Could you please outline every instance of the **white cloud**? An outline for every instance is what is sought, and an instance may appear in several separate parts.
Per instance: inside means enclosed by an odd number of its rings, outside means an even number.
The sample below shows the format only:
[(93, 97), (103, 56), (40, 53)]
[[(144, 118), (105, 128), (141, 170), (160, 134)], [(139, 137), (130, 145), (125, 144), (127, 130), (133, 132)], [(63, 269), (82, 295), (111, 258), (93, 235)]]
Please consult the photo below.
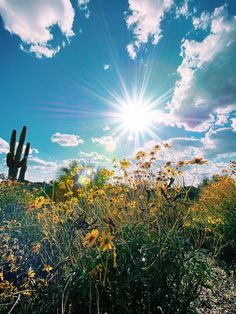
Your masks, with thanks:
[(40, 182), (44, 181), (48, 182), (51, 180), (56, 178), (56, 176), (57, 172), (61, 165), (58, 162), (54, 161), (47, 161), (35, 156), (29, 156), (28, 161), (28, 169), (26, 175), (26, 179), (32, 182)]
[[(164, 142), (169, 144), (171, 148), (166, 150), (167, 149), (162, 149), (161, 152), (165, 151), (164, 152), (165, 160), (169, 159), (177, 161), (190, 159), (194, 157), (201, 157), (206, 159), (212, 162), (217, 159), (224, 159), (230, 156), (236, 156), (236, 131), (229, 127), (225, 128), (220, 128), (215, 130), (211, 129), (201, 138), (189, 137), (179, 137), (171, 138)], [(156, 144), (161, 144), (153, 140), (145, 143), (144, 149), (146, 151), (151, 151)]]
[(30, 150), (30, 154), (36, 153), (34, 154), (39, 154), (39, 150), (35, 148), (31, 148)]
[[(9, 144), (8, 142), (1, 138), (0, 139), (0, 154), (2, 153), (7, 154), (9, 151)], [(34, 148), (30, 148), (29, 154), (32, 155), (33, 153), (37, 154), (39, 153), (38, 149)], [(23, 153), (26, 147), (26, 145), (24, 145), (23, 148)], [(18, 145), (18, 142), (15, 144)]]
[(60, 145), (61, 146), (68, 147), (72, 147), (77, 146), (84, 143), (84, 142), (80, 137), (80, 136), (72, 134), (62, 134), (58, 132), (51, 136), (51, 141)]
[(189, 0), (185, 0), (181, 6), (176, 8), (176, 18), (180, 18), (182, 16), (186, 17), (187, 18), (188, 18), (190, 14), (189, 11), (189, 5), (188, 7)]
[(126, 48), (127, 48), (127, 51), (131, 59), (134, 60), (136, 59), (137, 55), (135, 44), (131, 43), (129, 44), (128, 44)]
[(211, 17), (209, 13), (207, 12), (202, 12), (200, 16), (201, 17), (193, 17), (193, 25), (195, 30), (198, 29), (206, 30), (210, 25)]
[(80, 9), (85, 11), (85, 17), (88, 18), (90, 17), (90, 11), (88, 9), (88, 2), (89, 4), (90, 0), (78, 0), (78, 4)]
[(57, 170), (59, 166), (57, 162), (51, 161), (46, 161), (38, 157), (31, 156), (30, 155), (28, 159), (29, 163), (29, 168), (36, 170), (42, 170), (47, 172), (48, 171), (55, 171)]
[(170, 105), (171, 113), (174, 116), (177, 126), (183, 127), (187, 130), (201, 132), (206, 131), (212, 125), (215, 120), (215, 115), (220, 114), (224, 107), (227, 113), (223, 113), (218, 119), (218, 123), (222, 123), (225, 118), (230, 114), (230, 109), (235, 108), (236, 100), (236, 66), (235, 62), (236, 46), (236, 17), (229, 18), (227, 14), (227, 7), (224, 6), (216, 9), (210, 17), (210, 33), (202, 41), (188, 40), (183, 40), (181, 56), (184, 58), (178, 69), (180, 79), (176, 84), (172, 100)]
[(92, 137), (91, 140), (93, 143), (98, 143), (104, 146), (107, 151), (114, 151), (116, 147), (116, 146), (113, 136), (103, 136), (101, 137), (97, 137), (99, 138)]
[[(60, 51), (60, 46), (58, 46), (55, 48), (49, 47), (51, 48), (45, 47), (47, 46), (37, 45), (32, 45), (29, 47), (25, 48), (23, 44), (21, 44), (20, 47), (21, 50), (25, 52), (27, 52), (34, 53), (36, 57), (40, 59), (40, 58), (44, 57), (51, 58), (57, 53)], [(64, 45), (63, 43), (62, 45)]]
[(83, 8), (87, 9), (87, 6), (90, 1), (91, 0), (78, 0), (78, 4), (80, 8), (85, 9)]
[(107, 157), (98, 153), (94, 151), (90, 153), (85, 153), (87, 152), (80, 151), (79, 154), (80, 157), (83, 158), (88, 159), (92, 161), (108, 161), (106, 162), (110, 161)]
[(60, 30), (66, 39), (69, 40), (74, 34), (72, 28), (75, 13), (70, 0), (42, 0), (38, 1), (24, 0), (0, 0), (0, 14), (3, 20), (4, 28), (12, 34), (19, 36), (22, 42), (20, 46), (22, 50), (34, 53), (38, 57), (53, 57), (60, 49), (59, 45), (54, 46), (50, 43), (54, 38), (52, 31), (53, 26), (57, 25)]
[(235, 132), (236, 130), (236, 118), (232, 118), (231, 120), (232, 124), (232, 127)]
[(146, 44), (150, 39), (153, 45), (155, 45), (158, 43), (161, 37), (161, 22), (166, 12), (169, 11), (173, 4), (173, 0), (129, 0), (129, 12), (126, 16), (126, 22), (128, 29), (132, 30), (134, 37), (134, 41), (126, 46), (131, 59), (135, 59), (137, 55), (137, 51), (139, 50), (141, 45)]
[(216, 123), (217, 125), (221, 125), (222, 126), (226, 124), (230, 116), (230, 113), (236, 110), (236, 104), (234, 105), (230, 105), (225, 107), (219, 108), (216, 109), (217, 119)]
[(220, 128), (220, 129), (208, 131), (202, 141), (204, 145), (204, 149), (203, 153), (206, 158), (218, 158), (222, 156), (224, 156), (228, 154), (236, 153), (236, 143), (235, 139), (236, 137), (236, 132), (230, 128)]
[(5, 154), (9, 152), (9, 145), (4, 139), (0, 138), (0, 155), (1, 153), (5, 153)]
[(105, 71), (109, 70), (110, 66), (109, 64), (104, 64), (103, 68), (104, 68)]
[(103, 129), (103, 131), (109, 131), (110, 129), (110, 127), (109, 126), (105, 126)]

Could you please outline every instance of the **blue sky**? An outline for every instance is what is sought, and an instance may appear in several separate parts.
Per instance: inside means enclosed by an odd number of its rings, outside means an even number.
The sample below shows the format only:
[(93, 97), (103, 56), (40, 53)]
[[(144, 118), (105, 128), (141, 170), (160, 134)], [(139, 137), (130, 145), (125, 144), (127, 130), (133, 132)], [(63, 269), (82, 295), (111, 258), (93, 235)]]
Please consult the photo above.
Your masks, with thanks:
[(235, 159), (236, 105), (236, 2), (232, 0), (188, 0), (181, 1), (173, 0), (43, 0), (37, 3), (30, 0), (0, 0), (0, 96), (1, 116), (0, 139), (0, 172), (6, 172), (5, 159), (12, 128), (20, 131), (23, 125), (28, 125), (28, 138), (33, 148), (29, 159), (28, 180), (48, 180), (54, 177), (61, 165), (66, 165), (71, 159), (88, 160), (108, 167), (113, 156), (120, 158), (133, 155), (135, 150), (141, 147), (148, 150), (154, 143), (160, 140), (170, 143), (172, 147), (166, 158), (177, 159), (187, 159), (197, 155), (209, 160), (198, 175), (202, 177), (221, 170), (229, 160)]

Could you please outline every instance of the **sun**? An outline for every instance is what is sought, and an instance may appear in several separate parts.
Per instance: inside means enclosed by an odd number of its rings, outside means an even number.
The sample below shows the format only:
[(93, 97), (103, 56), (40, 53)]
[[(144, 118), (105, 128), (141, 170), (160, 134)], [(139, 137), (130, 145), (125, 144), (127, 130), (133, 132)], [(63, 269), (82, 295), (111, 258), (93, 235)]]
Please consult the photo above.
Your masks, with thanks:
[(125, 150), (131, 150), (132, 147), (134, 151), (141, 147), (147, 141), (151, 139), (157, 141), (161, 140), (156, 133), (156, 129), (159, 119), (159, 112), (156, 107), (158, 105), (157, 101), (151, 98), (145, 97), (145, 94), (141, 92), (139, 93), (137, 87), (135, 91), (130, 93), (126, 90), (125, 95), (120, 95), (116, 97), (110, 104), (115, 109), (107, 113), (109, 119), (108, 123), (112, 126), (114, 125), (113, 130), (113, 135), (116, 139), (117, 148), (119, 145), (119, 143), (126, 143), (121, 147)]
[(116, 121), (120, 126), (120, 128), (127, 133), (134, 135), (141, 134), (147, 132), (152, 127), (154, 118), (153, 111), (150, 107), (148, 102), (141, 98), (143, 97), (136, 98), (138, 97), (128, 97), (128, 99), (124, 99), (120, 101), (118, 109), (116, 113)]
[(121, 105), (120, 111), (118, 114), (118, 118), (125, 129), (131, 132), (135, 133), (144, 132), (149, 128), (150, 128), (153, 122), (152, 112), (145, 103), (146, 102), (142, 102), (135, 100), (131, 100), (130, 102), (126, 103), (124, 103), (122, 107)]

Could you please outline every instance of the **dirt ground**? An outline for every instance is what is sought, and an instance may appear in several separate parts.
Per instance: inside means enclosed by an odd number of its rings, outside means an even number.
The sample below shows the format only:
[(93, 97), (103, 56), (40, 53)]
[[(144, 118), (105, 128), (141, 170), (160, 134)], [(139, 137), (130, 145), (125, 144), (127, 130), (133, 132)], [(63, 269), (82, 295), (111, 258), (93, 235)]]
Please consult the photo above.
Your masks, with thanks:
[(202, 314), (236, 314), (236, 271), (230, 270), (226, 272), (226, 271), (220, 268), (215, 268), (214, 270), (213, 289), (204, 289), (200, 295), (199, 300), (195, 304), (197, 308), (197, 313)]

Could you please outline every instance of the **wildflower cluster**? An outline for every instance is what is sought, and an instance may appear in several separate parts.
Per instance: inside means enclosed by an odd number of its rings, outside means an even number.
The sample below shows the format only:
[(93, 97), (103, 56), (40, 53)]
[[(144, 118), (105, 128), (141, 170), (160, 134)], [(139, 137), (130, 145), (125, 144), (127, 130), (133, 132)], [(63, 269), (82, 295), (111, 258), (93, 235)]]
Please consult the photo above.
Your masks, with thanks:
[(113, 159), (111, 169), (83, 166), (73, 163), (62, 170), (57, 181), (52, 185), (36, 187), (32, 184), (22, 184), (11, 181), (5, 181), (0, 184), (0, 215), (1, 221), (0, 234), (1, 238), (0, 255), (0, 296), (3, 310), (8, 313), (14, 305), (17, 313), (29, 312), (34, 314), (42, 312), (55, 313), (62, 311), (64, 313), (96, 313), (157, 313), (160, 309), (165, 313), (184, 313), (191, 311), (192, 301), (196, 299), (202, 287), (207, 286), (210, 269), (205, 257), (206, 251), (214, 258), (226, 244), (236, 251), (235, 240), (235, 182), (233, 170), (229, 170), (220, 176), (216, 177), (197, 190), (198, 194), (190, 199), (190, 192), (195, 189), (183, 186), (183, 177), (185, 170), (194, 165), (205, 165), (207, 161), (199, 157), (181, 161), (163, 160), (163, 152), (169, 149), (169, 143), (160, 143), (148, 151), (138, 151), (133, 158), (120, 160)]

